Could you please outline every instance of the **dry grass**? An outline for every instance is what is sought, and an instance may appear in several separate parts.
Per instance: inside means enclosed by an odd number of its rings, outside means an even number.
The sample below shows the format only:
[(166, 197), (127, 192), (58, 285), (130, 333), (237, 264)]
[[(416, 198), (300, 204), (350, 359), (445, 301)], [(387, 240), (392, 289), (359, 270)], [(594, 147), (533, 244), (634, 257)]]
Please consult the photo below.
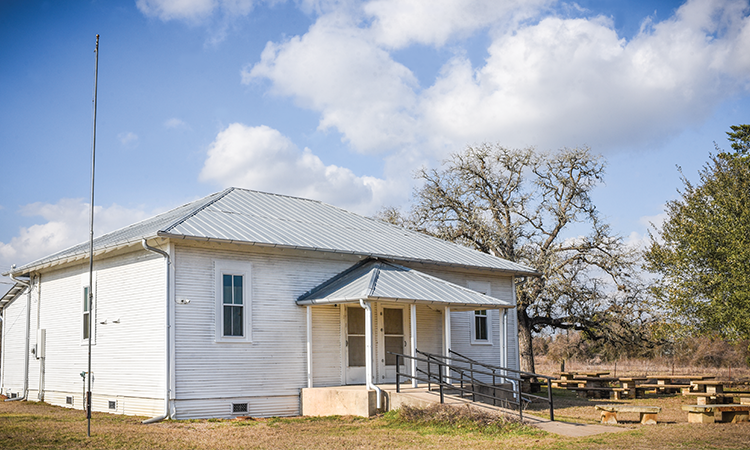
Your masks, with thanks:
[[(660, 397), (652, 396), (632, 402), (662, 406), (659, 426), (643, 426), (637, 423), (637, 416), (622, 415), (627, 432), (583, 438), (568, 438), (545, 433), (519, 424), (512, 420), (504, 420), (469, 412), (453, 411), (438, 407), (433, 410), (410, 409), (370, 419), (348, 417), (230, 420), (170, 421), (149, 425), (141, 425), (140, 418), (95, 413), (92, 422), (92, 438), (86, 438), (85, 414), (80, 411), (29, 402), (0, 403), (0, 448), (17, 449), (163, 449), (410, 449), (475, 449), (498, 448), (541, 449), (727, 449), (750, 448), (750, 427), (749, 423), (700, 425), (686, 423), (686, 415), (678, 407), (686, 401), (682, 396)], [(555, 390), (557, 419), (595, 424), (599, 418), (592, 405), (611, 401), (580, 399), (567, 392)]]

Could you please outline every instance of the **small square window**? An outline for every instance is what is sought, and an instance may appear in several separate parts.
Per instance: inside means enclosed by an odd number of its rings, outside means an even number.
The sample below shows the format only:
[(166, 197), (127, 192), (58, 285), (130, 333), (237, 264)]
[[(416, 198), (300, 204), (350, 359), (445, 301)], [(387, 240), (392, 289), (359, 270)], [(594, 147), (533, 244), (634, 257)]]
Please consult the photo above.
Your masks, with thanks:
[(117, 402), (115, 401), (108, 401), (108, 408), (111, 410), (116, 410), (117, 408)]
[(66, 404), (71, 405), (73, 405), (73, 397), (71, 396), (66, 396)]

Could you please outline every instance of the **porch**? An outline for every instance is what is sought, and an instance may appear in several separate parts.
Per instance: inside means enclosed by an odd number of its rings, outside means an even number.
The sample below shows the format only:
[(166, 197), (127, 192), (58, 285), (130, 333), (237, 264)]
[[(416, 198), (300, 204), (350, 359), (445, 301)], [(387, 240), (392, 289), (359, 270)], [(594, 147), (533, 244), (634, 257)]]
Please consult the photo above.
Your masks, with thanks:
[[(369, 259), (354, 266), (299, 297), (296, 304), (306, 307), (307, 321), (307, 388), (364, 385), (370, 390), (379, 391), (381, 384), (395, 383), (397, 371), (412, 376), (412, 387), (417, 388), (416, 376), (420, 362), (416, 359), (417, 347), (448, 358), (451, 347), (466, 352), (473, 358), (502, 367), (514, 366), (515, 359), (508, 360), (508, 336), (514, 336), (515, 326), (508, 326), (513, 317), (508, 312), (513, 306), (513, 282), (510, 276), (483, 282), (468, 280), (467, 287), (383, 260)], [(504, 300), (488, 295), (491, 287), (501, 295), (510, 299)], [(397, 365), (396, 354), (406, 355)], [(378, 395), (374, 400), (383, 402), (383, 395)]]

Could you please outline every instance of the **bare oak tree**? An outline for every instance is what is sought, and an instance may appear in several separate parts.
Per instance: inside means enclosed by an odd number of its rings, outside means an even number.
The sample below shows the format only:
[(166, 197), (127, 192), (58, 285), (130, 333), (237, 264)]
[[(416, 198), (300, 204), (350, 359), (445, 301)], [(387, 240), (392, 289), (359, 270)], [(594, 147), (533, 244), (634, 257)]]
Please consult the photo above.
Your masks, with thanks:
[(520, 277), (516, 280), (521, 370), (534, 371), (532, 334), (545, 328), (582, 330), (589, 339), (623, 340), (633, 343), (645, 338), (636, 326), (651, 319), (641, 295), (648, 290), (637, 287), (634, 275), (638, 254), (626, 246), (600, 218), (589, 194), (601, 180), (604, 170), (603, 158), (591, 154), (588, 148), (563, 149), (550, 153), (537, 153), (532, 149), (512, 150), (493, 144), (482, 144), (453, 155), (440, 169), (422, 170), (417, 175), (425, 184), (415, 192), (414, 206), (409, 216), (404, 217), (391, 208), (380, 213), (382, 219), (419, 230), (500, 257), (532, 267), (542, 274), (538, 277)]

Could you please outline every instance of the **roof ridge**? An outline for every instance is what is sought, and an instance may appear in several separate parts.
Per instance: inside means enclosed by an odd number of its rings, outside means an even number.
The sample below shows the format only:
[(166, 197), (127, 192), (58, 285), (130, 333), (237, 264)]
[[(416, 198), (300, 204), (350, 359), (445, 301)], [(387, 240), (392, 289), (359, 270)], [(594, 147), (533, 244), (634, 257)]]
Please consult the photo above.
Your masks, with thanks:
[(161, 231), (167, 232), (171, 229), (183, 223), (187, 220), (195, 216), (200, 212), (204, 210), (209, 206), (215, 203), (219, 200), (223, 198), (231, 192), (237, 188), (232, 187), (228, 187), (222, 192), (218, 194), (214, 198), (210, 195), (205, 199), (207, 200), (204, 204), (197, 207), (191, 212), (169, 225), (160, 230)]

